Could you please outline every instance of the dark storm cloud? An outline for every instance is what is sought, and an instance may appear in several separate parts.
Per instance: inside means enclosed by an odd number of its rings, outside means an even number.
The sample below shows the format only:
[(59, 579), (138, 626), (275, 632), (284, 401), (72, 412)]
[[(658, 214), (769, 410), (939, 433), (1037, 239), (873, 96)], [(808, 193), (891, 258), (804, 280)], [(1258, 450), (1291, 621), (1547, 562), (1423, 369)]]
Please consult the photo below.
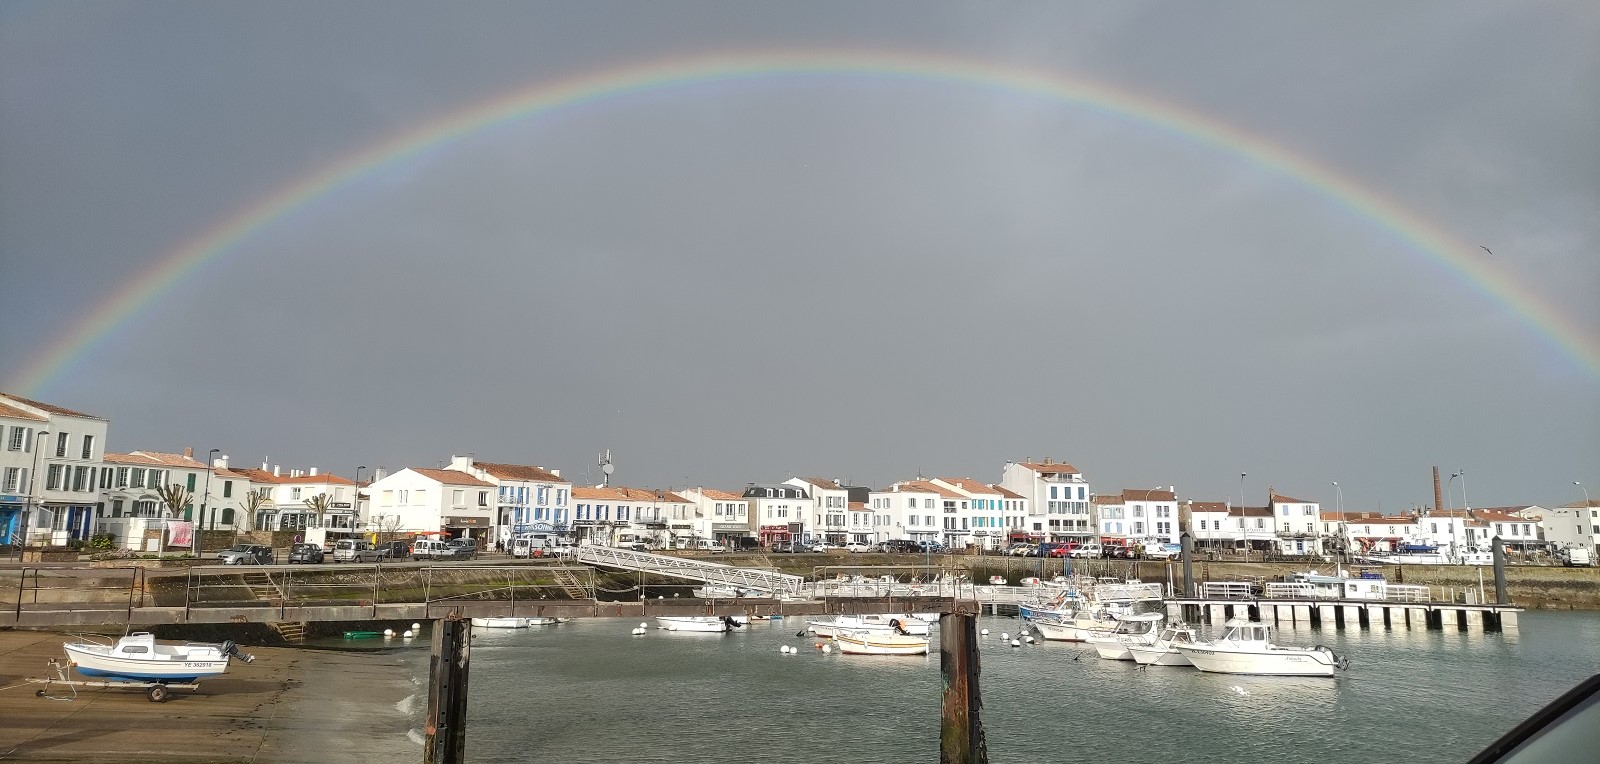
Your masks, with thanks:
[[(1185, 498), (1234, 497), (1239, 473), (1318, 500), (1337, 479), (1350, 507), (1397, 509), (1429, 498), (1428, 465), (1470, 470), (1474, 503), (1566, 502), (1571, 480), (1600, 481), (1600, 413), (1594, 377), (1568, 361), (1509, 310), (1314, 188), (1206, 147), (1092, 111), (952, 85), (871, 78), (810, 78), (685, 88), (596, 104), (500, 128), (361, 180), (277, 222), (113, 332), (45, 395), (111, 417), (113, 449), (221, 446), (236, 459), (326, 466), (430, 464), (455, 452), (559, 466), (578, 479), (595, 450), (613, 448), (627, 484), (722, 485), (819, 473), (877, 485), (919, 472), (996, 479), (1004, 459), (1049, 456), (1074, 461), (1102, 488), (1174, 483)], [(682, 53), (778, 47), (916, 49), (1031, 66), (1134, 89), (1254, 132), (1348, 174), (1465, 239), (1490, 244), (1509, 269), (1585, 326), (1596, 326), (1596, 15), (1584, 5), (1013, 4), (1008, 6), (661, 4), (592, 6), (250, 5), (14, 6), (0, 28), (0, 273), (6, 304), (2, 379), (91, 306), (207, 226), (327, 162), (408, 127), (531, 82)]]

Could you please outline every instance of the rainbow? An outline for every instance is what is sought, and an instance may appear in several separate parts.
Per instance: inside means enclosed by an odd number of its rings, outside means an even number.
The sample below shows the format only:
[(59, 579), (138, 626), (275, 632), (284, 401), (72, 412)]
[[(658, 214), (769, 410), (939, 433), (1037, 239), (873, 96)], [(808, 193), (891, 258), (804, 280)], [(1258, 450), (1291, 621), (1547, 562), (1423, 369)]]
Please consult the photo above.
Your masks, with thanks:
[(198, 267), (231, 252), (238, 244), (288, 214), (378, 170), (461, 141), (487, 128), (601, 100), (692, 84), (746, 81), (785, 75), (896, 77), (978, 87), (1083, 107), (1173, 134), (1228, 153), (1298, 181), (1404, 241), (1410, 248), (1458, 275), (1463, 282), (1504, 305), (1581, 368), (1600, 376), (1600, 338), (1560, 313), (1512, 275), (1489, 261), (1477, 246), (1455, 239), (1432, 223), (1333, 169), (1221, 121), (1120, 88), (1045, 71), (958, 57), (897, 52), (759, 51), (675, 58), (633, 64), (551, 81), (537, 82), (388, 137), (297, 178), (169, 252), (30, 359), (8, 383), (23, 394), (39, 394), (101, 340)]

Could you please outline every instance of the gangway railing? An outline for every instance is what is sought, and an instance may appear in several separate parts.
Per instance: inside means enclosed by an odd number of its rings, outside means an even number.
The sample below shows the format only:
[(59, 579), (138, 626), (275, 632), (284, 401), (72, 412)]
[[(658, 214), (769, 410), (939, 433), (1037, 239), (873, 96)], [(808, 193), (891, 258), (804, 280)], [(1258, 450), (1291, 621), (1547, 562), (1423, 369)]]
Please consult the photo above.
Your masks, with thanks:
[(803, 577), (770, 571), (737, 567), (695, 559), (653, 554), (618, 548), (592, 545), (576, 547), (572, 559), (577, 562), (604, 567), (621, 569), (737, 587), (775, 595), (800, 593), (804, 582)]

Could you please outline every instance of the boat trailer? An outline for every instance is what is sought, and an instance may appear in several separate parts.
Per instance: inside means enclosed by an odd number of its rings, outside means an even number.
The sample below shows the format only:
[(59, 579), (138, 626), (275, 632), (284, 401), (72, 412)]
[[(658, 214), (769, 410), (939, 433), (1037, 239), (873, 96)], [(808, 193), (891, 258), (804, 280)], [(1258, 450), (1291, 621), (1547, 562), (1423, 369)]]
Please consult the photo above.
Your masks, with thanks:
[[(166, 702), (171, 689), (199, 690), (199, 682), (167, 682), (124, 680), (98, 680), (68, 679), (68, 671), (77, 664), (52, 658), (47, 661), (49, 669), (55, 673), (55, 677), (38, 678), (30, 677), (25, 679), (27, 683), (44, 685), (34, 694), (53, 700), (73, 702), (78, 696), (78, 688), (97, 689), (141, 689), (151, 702)], [(48, 695), (52, 686), (64, 686), (71, 690), (71, 695)]]

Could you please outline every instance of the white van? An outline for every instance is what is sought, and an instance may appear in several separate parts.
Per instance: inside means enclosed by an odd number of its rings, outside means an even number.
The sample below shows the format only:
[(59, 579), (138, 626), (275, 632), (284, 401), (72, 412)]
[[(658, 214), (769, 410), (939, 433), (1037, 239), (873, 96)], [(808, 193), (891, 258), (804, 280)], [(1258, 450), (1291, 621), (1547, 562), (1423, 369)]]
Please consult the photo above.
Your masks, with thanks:
[(447, 541), (435, 539), (419, 539), (413, 542), (410, 555), (412, 560), (431, 559), (453, 559), (456, 555), (455, 547), (451, 546)]
[(1565, 549), (1561, 554), (1561, 560), (1563, 565), (1569, 567), (1588, 567), (1593, 564), (1591, 552), (1588, 548), (1579, 546), (1575, 546)]
[(517, 535), (512, 539), (511, 552), (514, 557), (524, 558), (554, 554), (558, 543), (555, 535), (548, 533), (522, 533)]

